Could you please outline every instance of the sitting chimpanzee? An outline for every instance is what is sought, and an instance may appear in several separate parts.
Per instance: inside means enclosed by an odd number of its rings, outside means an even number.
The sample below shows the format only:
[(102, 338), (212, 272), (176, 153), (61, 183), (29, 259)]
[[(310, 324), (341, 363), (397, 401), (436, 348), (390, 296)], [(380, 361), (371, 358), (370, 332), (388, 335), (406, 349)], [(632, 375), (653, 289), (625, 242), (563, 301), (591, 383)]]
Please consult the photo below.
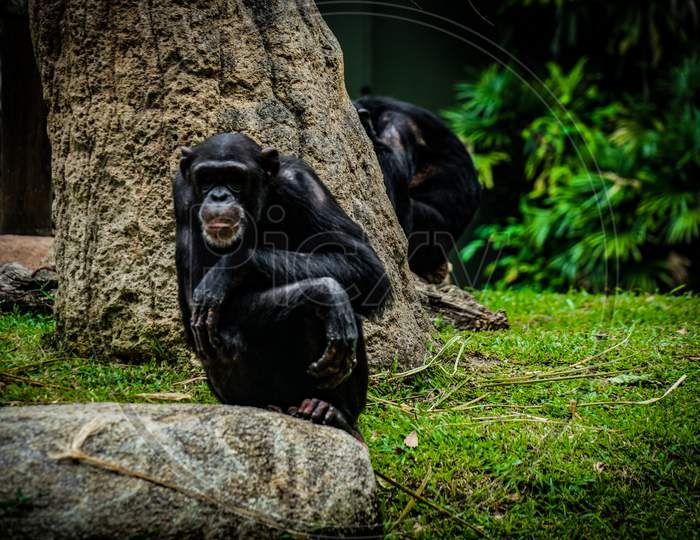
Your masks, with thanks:
[(409, 240), (409, 265), (412, 271), (430, 282), (441, 282), (447, 275), (447, 255), (474, 216), (481, 200), (481, 190), (473, 163), (465, 147), (437, 116), (428, 111), (408, 103), (385, 97), (364, 96), (354, 102), (366, 131), (373, 143), (383, 172), (386, 189), (401, 225)]
[(277, 150), (261, 147), (244, 134), (226, 133), (209, 138), (193, 149), (183, 148), (180, 168), (173, 185), (177, 227), (176, 254), (180, 304), (187, 337), (205, 366), (209, 385), (223, 403), (267, 407), (356, 434), (356, 421), (365, 404), (368, 379), (368, 370), (360, 317), (374, 315), (390, 298), (390, 286), (385, 271), (361, 228), (351, 220), (308, 165), (295, 157), (279, 157)]

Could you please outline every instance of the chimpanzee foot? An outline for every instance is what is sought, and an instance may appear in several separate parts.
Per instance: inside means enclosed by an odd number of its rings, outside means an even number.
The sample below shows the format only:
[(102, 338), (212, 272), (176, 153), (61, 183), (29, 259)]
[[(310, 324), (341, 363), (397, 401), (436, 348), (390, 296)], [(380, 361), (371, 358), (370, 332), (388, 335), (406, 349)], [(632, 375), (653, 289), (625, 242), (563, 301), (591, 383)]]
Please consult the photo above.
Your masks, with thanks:
[(304, 400), (299, 407), (290, 407), (287, 411), (288, 414), (297, 418), (308, 420), (316, 424), (331, 426), (346, 431), (362, 442), (362, 438), (358, 431), (350, 424), (344, 414), (330, 403), (314, 398)]
[(436, 268), (431, 271), (419, 275), (425, 281), (429, 283), (438, 285), (443, 284), (450, 284), (450, 273), (452, 270), (452, 265), (446, 261)]

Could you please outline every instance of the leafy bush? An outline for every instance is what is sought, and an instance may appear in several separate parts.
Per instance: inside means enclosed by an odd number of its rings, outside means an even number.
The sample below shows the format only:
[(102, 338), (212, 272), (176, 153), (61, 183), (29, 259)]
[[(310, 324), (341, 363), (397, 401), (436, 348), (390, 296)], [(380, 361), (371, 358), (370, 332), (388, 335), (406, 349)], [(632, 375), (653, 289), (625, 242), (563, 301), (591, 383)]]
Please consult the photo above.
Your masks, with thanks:
[[(672, 71), (650, 101), (630, 98), (610, 101), (596, 83), (596, 77), (586, 72), (586, 60), (581, 60), (567, 73), (554, 63), (547, 64), (548, 76), (544, 83), (529, 84), (509, 69), (491, 65), (473, 84), (463, 83), (457, 87), (458, 106), (444, 113), (446, 120), (472, 151), (484, 186), (490, 188), (502, 178), (508, 183), (522, 176), (529, 186), (520, 199), (519, 214), (478, 227), (473, 240), (460, 251), (464, 262), (482, 253), (483, 249), (495, 249), (502, 254), (485, 269), (499, 286), (527, 283), (542, 288), (564, 289), (573, 286), (599, 290), (621, 287), (642, 289), (669, 288), (688, 281), (693, 244), (700, 236), (700, 108), (700, 59), (692, 56)], [(648, 103), (666, 104), (657, 111)]]

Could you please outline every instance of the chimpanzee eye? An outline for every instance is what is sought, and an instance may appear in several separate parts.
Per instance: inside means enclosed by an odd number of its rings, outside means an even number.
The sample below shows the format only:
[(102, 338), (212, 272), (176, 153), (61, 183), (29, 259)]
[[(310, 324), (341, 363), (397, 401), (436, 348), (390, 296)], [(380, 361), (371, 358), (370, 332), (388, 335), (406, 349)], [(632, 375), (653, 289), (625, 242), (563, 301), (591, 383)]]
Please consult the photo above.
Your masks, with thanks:
[(229, 183), (227, 187), (231, 190), (233, 194), (240, 194), (240, 193), (242, 189), (242, 185), (239, 183)]

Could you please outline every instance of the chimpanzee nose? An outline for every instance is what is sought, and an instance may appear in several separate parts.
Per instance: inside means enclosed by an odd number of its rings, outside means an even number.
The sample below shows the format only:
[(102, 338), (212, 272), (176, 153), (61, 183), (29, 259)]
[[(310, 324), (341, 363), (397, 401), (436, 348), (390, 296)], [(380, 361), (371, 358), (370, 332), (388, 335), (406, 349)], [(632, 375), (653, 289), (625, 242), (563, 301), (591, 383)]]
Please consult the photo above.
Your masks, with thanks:
[(210, 192), (210, 196), (212, 201), (216, 203), (220, 203), (227, 202), (231, 196), (227, 189), (220, 188), (216, 188)]

